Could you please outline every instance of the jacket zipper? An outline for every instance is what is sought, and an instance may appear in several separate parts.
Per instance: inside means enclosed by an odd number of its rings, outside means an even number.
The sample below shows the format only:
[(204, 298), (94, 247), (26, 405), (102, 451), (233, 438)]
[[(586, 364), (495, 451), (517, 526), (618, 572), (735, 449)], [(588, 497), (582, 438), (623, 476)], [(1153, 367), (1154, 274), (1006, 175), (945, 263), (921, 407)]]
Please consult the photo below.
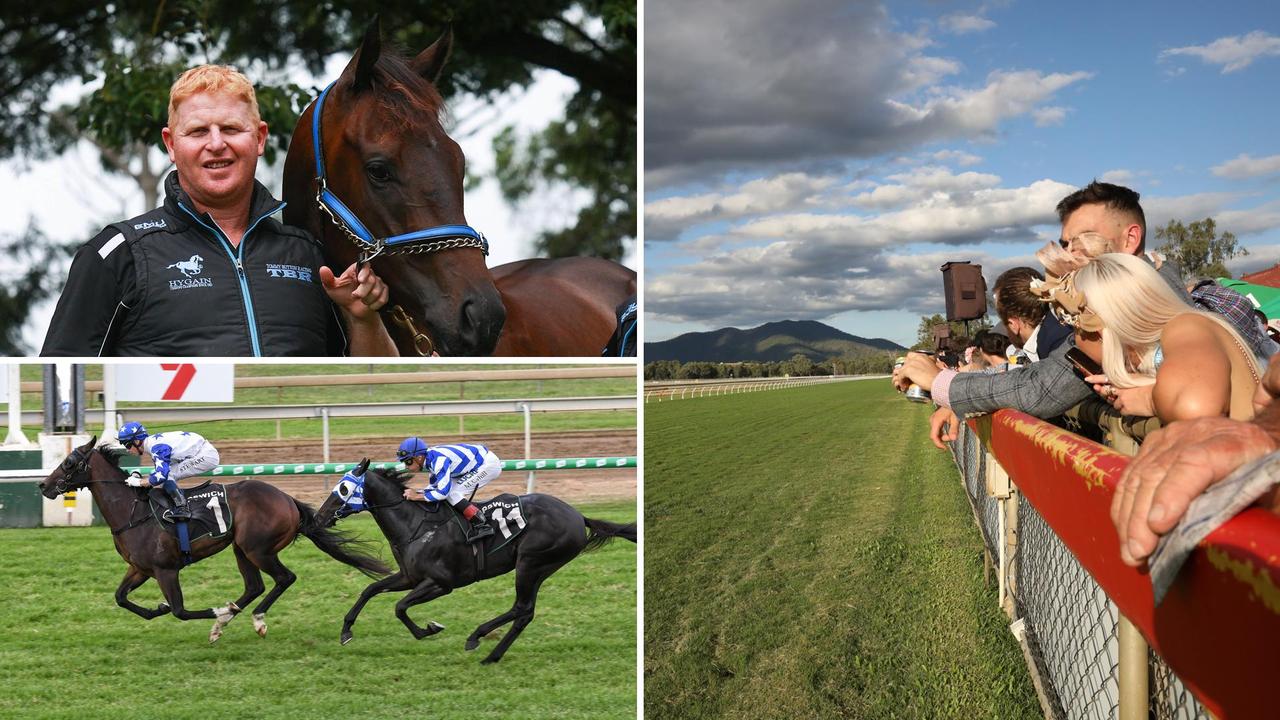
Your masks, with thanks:
[(283, 208), (287, 203), (282, 203), (256, 219), (245, 232), (238, 247), (233, 251), (229, 240), (219, 228), (205, 223), (191, 210), (181, 203), (177, 203), (179, 207), (189, 215), (200, 225), (214, 234), (235, 266), (245, 308), (246, 318), (250, 334), (251, 346), (254, 358), (262, 356), (257, 330), (256, 321), (246, 275), (243, 265), (243, 255), (245, 243), (250, 234), (259, 222)]

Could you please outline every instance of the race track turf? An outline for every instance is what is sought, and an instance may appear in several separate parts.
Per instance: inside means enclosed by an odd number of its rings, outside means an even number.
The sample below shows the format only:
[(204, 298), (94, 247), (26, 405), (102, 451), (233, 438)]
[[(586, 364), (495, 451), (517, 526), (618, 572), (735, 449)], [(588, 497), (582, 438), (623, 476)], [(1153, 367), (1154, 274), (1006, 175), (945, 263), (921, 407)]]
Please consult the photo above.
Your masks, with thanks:
[(908, 403), (880, 379), (645, 405), (645, 718), (1042, 718), (1020, 650), (982, 575), (982, 543), (950, 455), (933, 447), (927, 438), (930, 407)]
[[(628, 718), (636, 715), (636, 545), (618, 540), (576, 559), (543, 583), (535, 618), (498, 665), (479, 665), (498, 638), (484, 639), (476, 652), (463, 652), (464, 639), (477, 625), (507, 610), (514, 599), (513, 574), (472, 585), (408, 612), (421, 625), (432, 619), (447, 626), (444, 633), (416, 642), (394, 615), (394, 605), (405, 593), (386, 593), (370, 601), (354, 627), (355, 639), (344, 647), (338, 641), (342, 618), (369, 579), (329, 558), (303, 537), (280, 556), (299, 578), (267, 614), (268, 637), (259, 639), (247, 612), (233, 621), (215, 646), (207, 642), (212, 620), (180, 622), (168, 615), (147, 622), (114, 604), (113, 593), (125, 570), (105, 527), (0, 530), (0, 573), (5, 591), (0, 621), (1, 718), (288, 718), (292, 720), (331, 718)], [(181, 572), (186, 605), (193, 608), (224, 604), (239, 595), (241, 584), (230, 549)], [(634, 503), (579, 506), (589, 516), (627, 523), (637, 518)], [(131, 596), (138, 604), (153, 606), (162, 600), (156, 583), (150, 581)], [(343, 522), (386, 546), (372, 519), (361, 516)]]

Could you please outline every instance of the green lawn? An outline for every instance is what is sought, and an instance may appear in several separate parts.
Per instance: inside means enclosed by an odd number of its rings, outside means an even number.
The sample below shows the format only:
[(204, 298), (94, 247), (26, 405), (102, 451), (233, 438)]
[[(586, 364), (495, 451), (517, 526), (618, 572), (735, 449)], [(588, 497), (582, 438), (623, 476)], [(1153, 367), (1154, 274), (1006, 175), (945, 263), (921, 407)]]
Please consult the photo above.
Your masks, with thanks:
[(907, 403), (884, 381), (857, 381), (802, 388), (649, 404), (645, 406), (645, 718), (1034, 718), (1042, 715), (1019, 649), (982, 575), (981, 540), (950, 457), (927, 441), (929, 407)]
[[(512, 574), (467, 587), (409, 612), (421, 626), (431, 619), (446, 625), (446, 632), (417, 642), (394, 616), (394, 604), (404, 593), (385, 593), (369, 603), (354, 628), (356, 638), (346, 647), (337, 642), (342, 618), (369, 579), (322, 554), (304, 537), (280, 556), (299, 578), (268, 613), (268, 638), (259, 639), (247, 614), (234, 620), (215, 646), (206, 641), (212, 620), (180, 622), (167, 615), (147, 622), (116, 606), (112, 595), (126, 567), (114, 551), (106, 527), (0, 530), (0, 573), (5, 579), (5, 609), (0, 615), (0, 674), (6, 681), (0, 696), (0, 718), (326, 718), (349, 717), (556, 718), (626, 718), (636, 716), (636, 545), (617, 540), (568, 564), (542, 585), (536, 617), (498, 665), (478, 664), (497, 639), (485, 639), (477, 652), (463, 652), (463, 641), (475, 626), (507, 610), (514, 599)], [(230, 550), (182, 571), (187, 607), (223, 604), (238, 595), (242, 585)], [(614, 503), (579, 507), (589, 516), (629, 522), (637, 517), (634, 504)], [(159, 589), (152, 580), (130, 596), (145, 606), (160, 602)], [(371, 519), (363, 516), (347, 520), (362, 536), (382, 538)]]

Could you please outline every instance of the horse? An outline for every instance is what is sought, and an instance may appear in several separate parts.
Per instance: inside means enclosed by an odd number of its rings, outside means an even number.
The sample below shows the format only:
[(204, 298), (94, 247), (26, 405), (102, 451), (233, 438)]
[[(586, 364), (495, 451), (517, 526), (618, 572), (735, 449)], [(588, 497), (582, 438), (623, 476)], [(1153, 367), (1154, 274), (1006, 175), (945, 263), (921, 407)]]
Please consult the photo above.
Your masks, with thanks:
[(410, 61), (382, 50), (379, 26), (375, 19), (342, 74), (303, 111), (294, 130), (284, 168), (285, 223), (306, 229), (321, 241), (329, 266), (342, 269), (354, 262), (370, 262), (391, 292), (381, 317), (402, 355), (599, 356), (616, 326), (615, 307), (636, 294), (636, 272), (617, 263), (599, 258), (527, 259), (487, 269), (488, 240), (467, 223), (463, 211), (463, 153), (438, 119), (444, 103), (435, 86), (453, 45), (451, 29)]
[[(228, 623), (265, 590), (262, 571), (271, 576), (275, 585), (251, 612), (258, 636), (266, 638), (265, 613), (297, 578), (280, 560), (277, 554), (302, 534), (328, 555), (373, 577), (389, 574), (390, 567), (359, 549), (364, 543), (315, 522), (315, 510), (269, 484), (251, 480), (226, 486), (226, 498), (232, 517), (230, 533), (191, 541), (191, 562), (213, 555), (232, 545), (245, 586), (242, 596), (223, 607), (198, 610), (185, 609), (179, 575), (184, 562), (178, 541), (161, 528), (148, 507), (147, 489), (128, 486), (118, 461), (128, 453), (123, 448), (103, 446), (94, 450), (95, 437), (75, 450), (39, 485), (43, 495), (51, 499), (71, 490), (92, 486), (92, 496), (101, 516), (112, 530), (116, 550), (129, 566), (115, 594), (117, 604), (148, 621), (171, 612), (178, 620), (215, 619), (209, 640), (216, 643)], [(154, 576), (166, 600), (152, 610), (135, 604), (127, 596)]]
[(415, 638), (421, 640), (445, 629), (433, 620), (423, 629), (407, 615), (408, 608), (449, 594), (454, 589), (515, 570), (516, 599), (510, 610), (478, 626), (464, 642), (467, 652), (478, 648), (480, 638), (510, 622), (512, 627), (481, 664), (497, 663), (533, 618), (537, 594), (544, 580), (581, 553), (597, 548), (616, 536), (636, 543), (636, 527), (586, 517), (565, 502), (546, 494), (530, 494), (492, 514), (490, 520), (498, 523), (500, 532), (476, 545), (466, 545), (466, 533), (456, 511), (446, 503), (410, 502), (403, 497), (407, 473), (372, 470), (367, 457), (340, 481), (316, 513), (316, 523), (329, 524), (352, 513), (369, 510), (391, 546), (400, 571), (368, 585), (345, 617), (340, 640), (345, 646), (353, 637), (352, 626), (364, 606), (375, 595), (390, 591), (411, 591), (396, 604), (395, 614)]

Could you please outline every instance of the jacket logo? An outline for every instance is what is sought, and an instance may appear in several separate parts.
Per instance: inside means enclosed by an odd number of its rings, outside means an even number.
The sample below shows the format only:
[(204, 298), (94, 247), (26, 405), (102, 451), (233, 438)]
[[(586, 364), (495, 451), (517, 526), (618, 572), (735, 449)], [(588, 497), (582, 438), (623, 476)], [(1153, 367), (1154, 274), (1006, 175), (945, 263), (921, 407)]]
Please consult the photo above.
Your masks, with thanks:
[(188, 260), (178, 262), (168, 265), (166, 269), (177, 269), (185, 277), (181, 279), (169, 280), (169, 286), (170, 290), (184, 289), (198, 287), (212, 287), (213, 283), (211, 279), (204, 277), (194, 277), (200, 274), (203, 268), (203, 259), (199, 254), (191, 256)]
[(296, 279), (308, 282), (312, 282), (312, 270), (310, 268), (288, 264), (279, 264), (267, 263), (266, 269), (271, 278), (289, 278)]
[(154, 228), (163, 228), (167, 227), (166, 220), (164, 219), (160, 219), (155, 221), (145, 221), (141, 223), (133, 225), (134, 230), (140, 230)]
[(187, 279), (201, 273), (203, 258), (197, 254), (185, 261), (181, 261), (167, 266), (167, 269), (178, 269)]

